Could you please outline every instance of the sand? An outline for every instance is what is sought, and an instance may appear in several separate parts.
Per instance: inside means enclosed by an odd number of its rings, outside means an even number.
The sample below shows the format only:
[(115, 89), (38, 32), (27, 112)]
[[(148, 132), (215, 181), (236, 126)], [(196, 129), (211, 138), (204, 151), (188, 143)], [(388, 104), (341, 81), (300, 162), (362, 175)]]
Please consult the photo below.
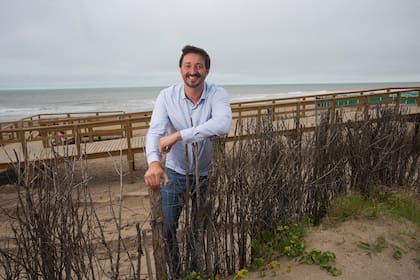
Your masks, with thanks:
[[(257, 272), (250, 273), (250, 279), (288, 279), (292, 280), (317, 279), (404, 279), (420, 279), (420, 228), (404, 219), (388, 217), (382, 217), (373, 220), (357, 219), (327, 227), (323, 226), (309, 229), (305, 239), (309, 250), (314, 249), (327, 250), (335, 253), (337, 257), (334, 265), (343, 271), (342, 275), (336, 278), (330, 275), (318, 266), (304, 264), (284, 258), (280, 259), (280, 267), (266, 271), (266, 276), (261, 278)], [(150, 217), (148, 188), (144, 185), (143, 176), (145, 171), (144, 154), (137, 154), (135, 159), (136, 165), (136, 183), (131, 185), (125, 158), (123, 160), (124, 175), (121, 189), (120, 178), (114, 166), (119, 166), (119, 157), (88, 160), (88, 172), (91, 178), (89, 187), (93, 195), (97, 212), (105, 226), (105, 236), (107, 240), (115, 240), (117, 236), (109, 207), (110, 199), (118, 201), (122, 192), (123, 206), (122, 219), (123, 223), (122, 232), (124, 240), (133, 240), (136, 236), (136, 223), (140, 224), (142, 229), (146, 231), (151, 245)], [(3, 180), (0, 190), (1, 208), (6, 209), (14, 209), (16, 202), (16, 195), (11, 186), (6, 184)], [(384, 236), (387, 242), (387, 247), (380, 252), (360, 247), (358, 243), (362, 242), (373, 244), (379, 236)], [(392, 255), (396, 247), (402, 252), (402, 259), (396, 260)], [(142, 259), (142, 279), (147, 279), (146, 264)], [(2, 226), (0, 235), (3, 239), (8, 233), (9, 227)], [(127, 258), (124, 254), (123, 259), (125, 263), (121, 268), (121, 272), (128, 271)], [(0, 217), (0, 222), (4, 225), (9, 221), (2, 213)]]

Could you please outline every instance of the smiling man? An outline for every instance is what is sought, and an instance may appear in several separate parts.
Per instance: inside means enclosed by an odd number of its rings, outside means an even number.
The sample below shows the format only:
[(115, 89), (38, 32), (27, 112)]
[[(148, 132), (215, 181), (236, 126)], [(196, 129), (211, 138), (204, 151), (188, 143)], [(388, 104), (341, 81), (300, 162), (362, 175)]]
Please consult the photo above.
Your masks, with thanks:
[[(184, 202), (184, 198), (189, 186), (189, 191), (199, 193), (201, 199), (204, 199), (207, 189), (207, 177), (211, 167), (211, 136), (227, 134), (230, 130), (232, 114), (228, 94), (223, 88), (204, 82), (210, 70), (210, 58), (206, 51), (200, 48), (187, 45), (182, 50), (182, 54), (179, 61), (180, 72), (184, 82), (171, 86), (161, 91), (156, 101), (146, 139), (146, 152), (148, 164), (148, 169), (144, 176), (145, 181), (148, 186), (154, 188), (160, 188), (162, 196), (162, 206), (164, 219), (166, 239), (166, 253), (169, 272), (173, 279), (179, 277), (180, 269), (180, 261), (178, 243), (176, 237), (178, 222)], [(194, 232), (190, 239), (191, 253), (190, 260), (190, 270), (195, 270), (194, 243)], [(166, 154), (166, 160), (165, 169), (161, 167), (162, 154)], [(194, 212), (196, 202), (194, 194), (192, 203)], [(199, 175), (194, 171), (197, 163)], [(193, 151), (198, 155), (194, 156)]]

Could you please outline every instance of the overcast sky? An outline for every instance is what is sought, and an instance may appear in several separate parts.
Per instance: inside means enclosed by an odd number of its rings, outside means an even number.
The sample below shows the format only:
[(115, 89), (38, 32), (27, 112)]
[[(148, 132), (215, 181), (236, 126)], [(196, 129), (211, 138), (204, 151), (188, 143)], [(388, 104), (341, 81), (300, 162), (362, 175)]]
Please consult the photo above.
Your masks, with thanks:
[(180, 81), (178, 62), (182, 47), (189, 43), (208, 50), (212, 60), (212, 68), (208, 80), (220, 84), (304, 83), (359, 82), (397, 82), (420, 81), (420, 0), (199, 0), (161, 0), (157, 1), (131, 0), (0, 0), (0, 88), (46, 88), (108, 86), (161, 86)]

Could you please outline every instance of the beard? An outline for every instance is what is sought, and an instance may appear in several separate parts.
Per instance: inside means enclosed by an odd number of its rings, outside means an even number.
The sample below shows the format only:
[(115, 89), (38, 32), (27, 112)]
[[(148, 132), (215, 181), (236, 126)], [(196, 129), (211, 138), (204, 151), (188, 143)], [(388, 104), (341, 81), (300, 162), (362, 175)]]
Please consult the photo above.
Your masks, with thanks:
[[(200, 87), (203, 83), (204, 82), (204, 78), (202, 78), (202, 75), (198, 73), (194, 73), (196, 74), (186, 74), (184, 77), (184, 82), (188, 87), (192, 88), (196, 88)], [(195, 78), (192, 82), (190, 79), (191, 77)]]

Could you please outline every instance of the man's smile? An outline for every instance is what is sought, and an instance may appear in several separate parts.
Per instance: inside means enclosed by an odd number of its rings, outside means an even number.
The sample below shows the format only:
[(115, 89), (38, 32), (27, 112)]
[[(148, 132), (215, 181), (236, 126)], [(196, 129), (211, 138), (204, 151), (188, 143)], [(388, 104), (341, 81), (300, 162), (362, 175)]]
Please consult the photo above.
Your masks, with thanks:
[(201, 78), (201, 75), (198, 73), (194, 74), (187, 74), (186, 77), (189, 78)]

